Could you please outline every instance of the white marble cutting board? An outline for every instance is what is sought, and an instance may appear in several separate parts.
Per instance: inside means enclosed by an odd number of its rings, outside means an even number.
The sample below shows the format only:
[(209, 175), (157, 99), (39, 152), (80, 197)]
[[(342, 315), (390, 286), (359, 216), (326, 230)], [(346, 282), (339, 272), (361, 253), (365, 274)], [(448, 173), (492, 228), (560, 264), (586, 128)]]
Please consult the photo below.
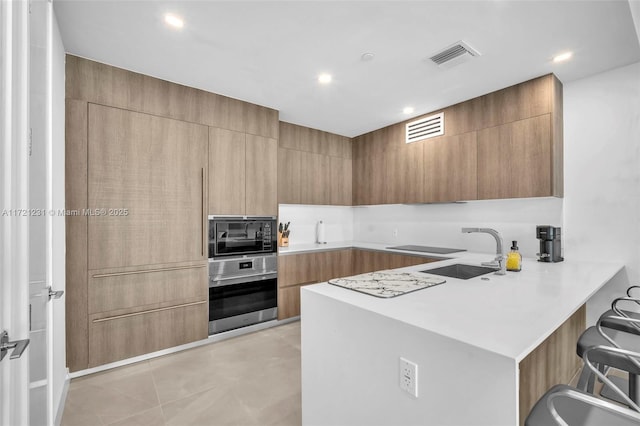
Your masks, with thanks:
[(362, 274), (354, 276), (329, 280), (329, 283), (338, 286), (382, 298), (391, 298), (447, 282), (442, 277), (436, 277), (418, 272), (399, 272), (388, 270)]

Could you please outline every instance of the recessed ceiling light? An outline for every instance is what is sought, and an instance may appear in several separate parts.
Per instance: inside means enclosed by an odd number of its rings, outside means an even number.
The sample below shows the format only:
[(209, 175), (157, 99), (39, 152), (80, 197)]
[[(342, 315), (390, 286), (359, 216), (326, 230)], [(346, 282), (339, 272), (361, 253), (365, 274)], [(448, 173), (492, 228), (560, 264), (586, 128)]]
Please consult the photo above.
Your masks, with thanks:
[(414, 113), (414, 108), (412, 107), (406, 107), (403, 109), (403, 113), (406, 114), (410, 114)]
[(318, 75), (318, 82), (322, 84), (327, 84), (331, 82), (332, 80), (332, 76), (329, 74), (325, 73)]
[(165, 23), (173, 27), (177, 28), (181, 28), (185, 25), (183, 19), (173, 14), (168, 13), (164, 15), (164, 19)]
[(557, 55), (553, 58), (553, 62), (556, 63), (565, 61), (569, 59), (573, 56), (573, 53), (571, 52), (567, 52)]
[(363, 53), (361, 56), (361, 60), (364, 61), (369, 61), (373, 60), (375, 56), (374, 53), (369, 53)]

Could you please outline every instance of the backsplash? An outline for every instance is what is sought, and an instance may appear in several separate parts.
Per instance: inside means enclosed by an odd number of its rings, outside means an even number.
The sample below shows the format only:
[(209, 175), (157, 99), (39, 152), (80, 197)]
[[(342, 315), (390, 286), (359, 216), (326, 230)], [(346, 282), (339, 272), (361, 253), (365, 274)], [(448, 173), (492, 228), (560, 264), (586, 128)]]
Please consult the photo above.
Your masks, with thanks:
[(414, 244), (460, 248), (472, 251), (492, 253), (496, 248), (494, 239), (488, 234), (461, 234), (461, 227), (487, 227), (496, 229), (503, 235), (505, 253), (511, 245), (511, 240), (517, 240), (521, 253), (526, 257), (535, 257), (539, 249), (539, 242), (536, 238), (535, 231), (537, 225), (563, 226), (563, 199), (551, 198), (540, 198), (476, 201), (454, 204), (392, 205), (362, 206), (353, 207), (339, 206), (295, 205), (283, 204), (279, 205), (279, 221), (284, 223), (291, 221), (290, 245), (314, 243), (316, 238), (316, 225), (319, 220), (324, 220), (327, 242), (352, 241), (379, 243), (393, 245)]
[(311, 244), (316, 242), (316, 230), (317, 222), (321, 220), (325, 223), (325, 236), (327, 242), (348, 241), (354, 240), (353, 224), (354, 226), (353, 208), (348, 206), (303, 205), (283, 204), (279, 204), (279, 216), (278, 220), (283, 223), (291, 222), (290, 227), (291, 232), (289, 238), (289, 245)]
[(503, 235), (505, 253), (509, 250), (512, 240), (517, 240), (520, 251), (524, 257), (535, 257), (539, 249), (539, 242), (536, 238), (536, 225), (562, 226), (563, 199), (551, 198), (540, 198), (476, 201), (462, 203), (413, 205), (387, 205), (354, 207), (354, 237), (356, 241), (381, 243), (397, 245), (412, 244), (449, 247), (489, 253), (495, 252), (496, 247), (495, 240), (489, 234), (461, 234), (461, 227), (483, 227), (494, 228)]

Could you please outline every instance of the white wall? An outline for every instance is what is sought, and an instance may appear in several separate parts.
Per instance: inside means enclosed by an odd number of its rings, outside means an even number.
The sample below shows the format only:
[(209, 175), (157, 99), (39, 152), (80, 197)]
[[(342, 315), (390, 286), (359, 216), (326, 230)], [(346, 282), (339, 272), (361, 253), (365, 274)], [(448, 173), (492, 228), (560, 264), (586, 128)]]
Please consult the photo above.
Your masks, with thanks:
[(588, 323), (594, 323), (599, 315), (606, 310), (614, 297), (622, 295), (629, 283), (640, 284), (640, 62), (573, 82), (564, 85), (564, 109), (565, 191), (564, 214), (566, 251), (571, 257), (585, 260), (618, 262), (626, 264), (626, 271), (620, 274), (592, 299), (588, 306)]
[(291, 222), (290, 227), (291, 232), (289, 238), (289, 245), (310, 244), (316, 242), (316, 227), (318, 221), (323, 220), (325, 227), (325, 234), (327, 242), (346, 241), (352, 241), (354, 238), (353, 225), (353, 208), (346, 206), (324, 206), (279, 204), (279, 221), (283, 223)]

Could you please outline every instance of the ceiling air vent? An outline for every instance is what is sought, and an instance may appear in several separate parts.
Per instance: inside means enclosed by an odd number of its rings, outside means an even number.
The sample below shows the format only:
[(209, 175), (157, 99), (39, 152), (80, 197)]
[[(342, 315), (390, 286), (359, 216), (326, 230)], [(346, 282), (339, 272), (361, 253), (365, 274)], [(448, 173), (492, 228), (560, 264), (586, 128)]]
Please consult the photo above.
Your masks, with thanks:
[(439, 113), (407, 123), (406, 128), (406, 143), (410, 143), (433, 137), (444, 135), (444, 112)]
[(478, 51), (474, 49), (465, 42), (464, 41), (460, 41), (452, 45), (431, 56), (429, 59), (441, 68), (448, 68), (466, 61), (474, 57), (482, 55)]

